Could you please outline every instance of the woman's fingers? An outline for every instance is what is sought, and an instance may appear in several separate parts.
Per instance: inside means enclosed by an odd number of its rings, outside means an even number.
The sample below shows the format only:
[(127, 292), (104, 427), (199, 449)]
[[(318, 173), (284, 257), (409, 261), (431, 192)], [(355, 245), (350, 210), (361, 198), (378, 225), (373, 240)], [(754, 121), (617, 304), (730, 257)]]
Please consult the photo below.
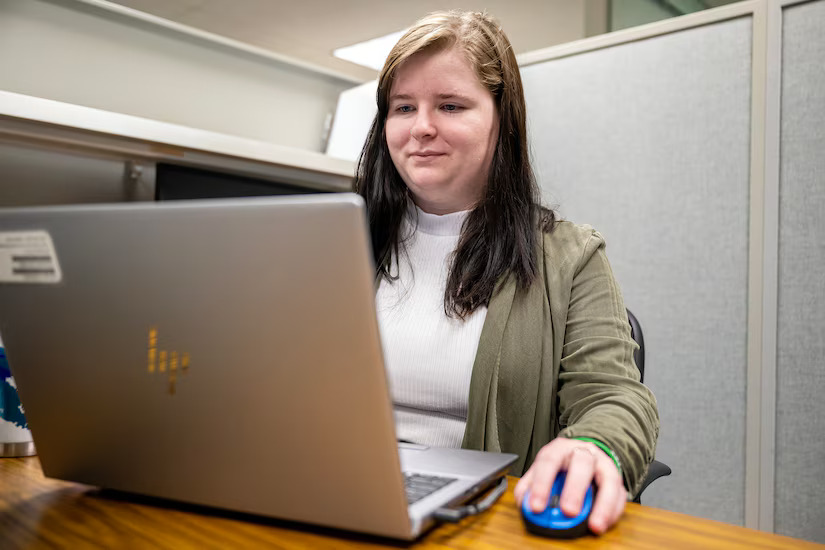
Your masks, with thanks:
[(568, 464), (566, 477), (560, 500), (560, 506), (564, 514), (569, 517), (577, 516), (581, 512), (586, 492), (593, 480), (598, 456), (595, 451), (585, 445), (596, 447), (591, 444), (582, 442), (570, 449), (567, 459)]
[(600, 461), (595, 473), (595, 479), (599, 489), (597, 493), (595, 503), (588, 522), (590, 529), (596, 533), (602, 533), (615, 523), (623, 509), (623, 503), (626, 499), (626, 493), (617, 469), (610, 459), (605, 456), (606, 461)]
[(526, 491), (529, 489), (531, 482), (533, 468), (532, 470), (532, 466), (520, 479), (516, 486), (514, 490), (514, 495), (519, 506), (521, 506), (522, 500)]
[(531, 467), (532, 477), (529, 487), (530, 493), (530, 501), (528, 504), (531, 510), (535, 513), (540, 513), (547, 507), (553, 483), (559, 470), (563, 468), (564, 454), (557, 446), (551, 443), (544, 446), (539, 452), (534, 463)]

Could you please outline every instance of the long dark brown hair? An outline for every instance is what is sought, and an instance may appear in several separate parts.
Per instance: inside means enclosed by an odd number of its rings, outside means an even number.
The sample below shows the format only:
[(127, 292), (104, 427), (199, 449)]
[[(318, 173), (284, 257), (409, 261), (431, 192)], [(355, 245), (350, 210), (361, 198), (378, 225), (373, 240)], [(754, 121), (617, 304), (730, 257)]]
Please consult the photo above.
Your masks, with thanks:
[(392, 279), (391, 264), (403, 246), (401, 228), (408, 205), (409, 192), (391, 159), (385, 136), (385, 127), (393, 78), (399, 66), (408, 58), (420, 52), (457, 47), (465, 54), (480, 81), (493, 95), (499, 117), (499, 134), (485, 190), (481, 199), (467, 216), (449, 270), (444, 299), (445, 314), (463, 319), (480, 307), (488, 305), (499, 281), (508, 274), (514, 276), (520, 288), (527, 288), (537, 275), (539, 229), (551, 231), (555, 221), (554, 213), (540, 206), (540, 193), (530, 164), (527, 143), (525, 98), (517, 62), (509, 40), (493, 18), (481, 12), (435, 12), (418, 21), (392, 49), (379, 76), (377, 99), (378, 110), (359, 160), (353, 189), (365, 199), (378, 278)]

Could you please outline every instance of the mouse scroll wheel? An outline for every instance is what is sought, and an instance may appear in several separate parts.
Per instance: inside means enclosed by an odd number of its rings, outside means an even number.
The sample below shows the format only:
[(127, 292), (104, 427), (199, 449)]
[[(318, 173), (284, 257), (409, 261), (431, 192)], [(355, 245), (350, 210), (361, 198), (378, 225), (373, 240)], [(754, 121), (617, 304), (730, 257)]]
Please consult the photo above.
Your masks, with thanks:
[(559, 507), (560, 499), (560, 495), (551, 495), (550, 506), (550, 507), (554, 508), (558, 508)]

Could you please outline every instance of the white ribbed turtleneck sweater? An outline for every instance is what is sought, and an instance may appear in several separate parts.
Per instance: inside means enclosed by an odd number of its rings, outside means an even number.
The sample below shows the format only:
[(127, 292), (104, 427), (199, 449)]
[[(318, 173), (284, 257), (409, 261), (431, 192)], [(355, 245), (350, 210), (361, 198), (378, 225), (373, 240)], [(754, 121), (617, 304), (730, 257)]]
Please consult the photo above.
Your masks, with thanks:
[(487, 312), (486, 307), (479, 308), (464, 321), (447, 317), (444, 308), (444, 293), (449, 262), (458, 242), (461, 227), (469, 211), (454, 213), (440, 216), (426, 213), (416, 207), (410, 207), (401, 229), (401, 235), (412, 235), (406, 242), (407, 255), (402, 251), (397, 267), (394, 258), (391, 273), (401, 275), (397, 281), (382, 280), (376, 295), (377, 313), (395, 412), (397, 438), (431, 446), (457, 447), (461, 445), (466, 423), (470, 379), (481, 332)]

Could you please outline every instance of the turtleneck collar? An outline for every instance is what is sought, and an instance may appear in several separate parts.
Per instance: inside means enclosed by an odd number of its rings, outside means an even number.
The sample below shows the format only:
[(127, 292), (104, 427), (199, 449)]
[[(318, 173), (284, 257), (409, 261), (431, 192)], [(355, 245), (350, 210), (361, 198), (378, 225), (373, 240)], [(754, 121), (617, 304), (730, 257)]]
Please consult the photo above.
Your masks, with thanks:
[(407, 212), (407, 217), (412, 226), (416, 226), (417, 219), (417, 230), (427, 234), (442, 236), (456, 236), (460, 235), (462, 226), (470, 210), (461, 211), (443, 215), (431, 214), (423, 211), (410, 200)]

